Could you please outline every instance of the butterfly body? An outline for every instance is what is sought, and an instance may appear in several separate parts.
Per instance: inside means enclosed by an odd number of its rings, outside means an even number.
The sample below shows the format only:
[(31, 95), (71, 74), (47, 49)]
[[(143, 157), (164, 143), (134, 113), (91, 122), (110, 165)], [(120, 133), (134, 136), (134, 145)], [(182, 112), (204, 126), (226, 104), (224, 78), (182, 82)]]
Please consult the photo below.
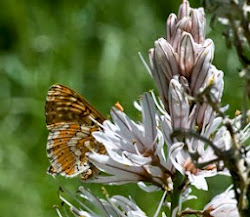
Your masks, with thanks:
[(54, 175), (58, 174), (69, 177), (73, 177), (81, 174), (84, 179), (92, 174), (92, 168), (85, 155), (88, 151), (95, 151), (101, 153), (105, 153), (105, 149), (103, 145), (99, 143), (93, 138), (92, 133), (93, 132), (98, 130), (97, 122), (101, 123), (106, 119), (98, 112), (81, 96), (66, 86), (55, 84), (49, 89), (46, 101), (45, 112), (46, 110), (46, 121), (49, 132), (47, 144), (47, 155), (50, 161), (51, 165), (48, 170), (48, 174)]

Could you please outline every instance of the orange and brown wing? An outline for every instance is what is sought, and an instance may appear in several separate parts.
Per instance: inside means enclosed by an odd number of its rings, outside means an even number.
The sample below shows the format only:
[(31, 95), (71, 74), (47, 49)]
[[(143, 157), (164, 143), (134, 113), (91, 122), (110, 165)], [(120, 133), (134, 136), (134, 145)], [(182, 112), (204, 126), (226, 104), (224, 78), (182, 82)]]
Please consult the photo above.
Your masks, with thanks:
[(98, 112), (81, 96), (74, 91), (62, 85), (56, 84), (49, 89), (46, 104), (46, 120), (49, 133), (47, 145), (47, 155), (50, 161), (51, 165), (48, 170), (49, 173), (53, 175), (57, 174), (72, 177), (81, 173), (85, 174), (90, 172), (90, 166), (84, 154), (92, 150), (100, 152), (104, 152), (104, 147), (95, 140), (92, 135), (92, 132), (98, 130), (98, 128), (91, 118), (99, 122), (103, 122), (105, 118)]
[(69, 123), (61, 123), (59, 124), (55, 124), (53, 128), (51, 129), (48, 137), (47, 148), (47, 155), (50, 161), (51, 165), (49, 168), (48, 172), (53, 175), (60, 174), (64, 176), (72, 177), (77, 175), (81, 173), (87, 173), (90, 168), (90, 166), (85, 156), (85, 153), (91, 151), (100, 151), (100, 144), (97, 143), (92, 136), (91, 133), (97, 129), (83, 124)]
[(106, 119), (96, 110), (80, 95), (74, 91), (67, 87), (59, 84), (54, 84), (49, 90), (47, 96), (45, 109), (46, 115), (46, 121), (48, 128), (53, 124), (61, 122), (71, 122), (84, 123), (88, 125), (94, 125), (90, 117), (96, 120), (101, 123)]

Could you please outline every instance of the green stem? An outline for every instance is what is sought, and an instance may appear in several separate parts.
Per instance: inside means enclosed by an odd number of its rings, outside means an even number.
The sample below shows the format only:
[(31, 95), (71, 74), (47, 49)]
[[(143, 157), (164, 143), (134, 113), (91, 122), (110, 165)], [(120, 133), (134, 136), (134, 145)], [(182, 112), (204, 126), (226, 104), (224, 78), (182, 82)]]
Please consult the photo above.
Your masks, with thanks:
[(174, 186), (173, 193), (171, 195), (171, 217), (177, 206), (178, 208), (178, 212), (180, 212), (182, 208), (182, 205), (181, 198), (183, 190), (186, 190), (184, 189), (185, 183), (186, 183), (185, 178), (181, 173), (177, 172), (176, 171), (176, 175), (174, 181), (173, 179)]

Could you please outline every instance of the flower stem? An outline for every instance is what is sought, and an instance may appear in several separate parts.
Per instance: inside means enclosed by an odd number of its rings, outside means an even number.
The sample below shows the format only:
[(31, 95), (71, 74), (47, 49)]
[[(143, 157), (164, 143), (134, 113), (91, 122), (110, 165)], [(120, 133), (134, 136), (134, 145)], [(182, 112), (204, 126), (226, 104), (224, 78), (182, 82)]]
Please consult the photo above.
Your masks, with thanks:
[(174, 180), (173, 181), (174, 185), (173, 192), (171, 195), (171, 216), (173, 216), (173, 214), (177, 207), (178, 211), (179, 212), (180, 212), (182, 208), (182, 204), (181, 197), (183, 190), (183, 183), (185, 182), (185, 178), (181, 173), (177, 172), (176, 171), (176, 176)]

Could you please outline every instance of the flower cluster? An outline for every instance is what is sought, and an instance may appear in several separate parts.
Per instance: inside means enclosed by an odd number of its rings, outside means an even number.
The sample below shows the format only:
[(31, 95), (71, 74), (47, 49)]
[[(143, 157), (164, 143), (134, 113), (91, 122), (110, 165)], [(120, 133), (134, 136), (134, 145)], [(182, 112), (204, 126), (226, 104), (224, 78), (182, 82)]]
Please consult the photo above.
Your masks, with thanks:
[[(107, 149), (104, 155), (94, 152), (87, 153), (88, 160), (101, 172), (85, 182), (120, 185), (133, 182), (137, 183), (139, 187), (148, 192), (161, 190), (170, 195), (171, 202), (170, 206), (173, 217), (182, 212), (181, 207), (176, 201), (182, 201), (195, 198), (190, 195), (190, 184), (201, 190), (208, 190), (208, 186), (205, 178), (221, 174), (229, 176), (231, 171), (227, 168), (228, 164), (223, 161), (221, 153), (229, 153), (236, 142), (240, 144), (245, 142), (250, 136), (250, 124), (246, 125), (243, 130), (239, 127), (241, 118), (240, 116), (228, 121), (230, 127), (226, 126), (223, 113), (226, 109), (220, 109), (219, 105), (221, 101), (224, 84), (223, 78), (224, 74), (213, 65), (214, 47), (213, 40), (205, 38), (205, 18), (203, 8), (196, 9), (190, 8), (188, 0), (183, 0), (177, 15), (170, 13), (166, 25), (166, 38), (161, 38), (155, 41), (154, 48), (149, 50), (149, 58), (150, 66), (147, 66), (161, 96), (157, 99), (154, 93), (144, 93), (139, 102), (135, 102), (135, 107), (142, 113), (142, 122), (137, 123), (132, 120), (122, 111), (115, 107), (111, 109), (112, 120), (107, 120), (100, 124), (100, 130), (92, 133), (93, 137)], [(120, 196), (115, 196), (105, 201), (98, 199), (85, 189), (80, 189), (84, 198), (97, 203), (100, 210), (110, 213), (106, 216), (146, 216), (132, 201)], [(203, 216), (225, 216), (225, 212), (230, 216), (239, 216), (235, 191), (228, 189), (223, 193), (216, 196), (198, 213)], [(97, 214), (79, 210), (65, 200), (61, 199), (71, 207), (72, 212), (84, 216), (100, 216)], [(250, 149), (246, 147), (244, 158), (244, 171), (249, 175), (250, 155)], [(194, 212), (189, 210), (183, 210), (183, 214)]]
[[(129, 182), (139, 182), (141, 186), (147, 186), (141, 182), (146, 182), (172, 191), (172, 179), (176, 170), (186, 175), (191, 183), (198, 188), (207, 190), (207, 185), (204, 177), (209, 177), (217, 174), (217, 165), (207, 163), (216, 159), (212, 148), (207, 146), (205, 142), (195, 138), (183, 140), (176, 138), (171, 138), (172, 133), (178, 129), (186, 129), (195, 131), (201, 136), (209, 138), (214, 134), (221, 122), (221, 118), (215, 118), (215, 113), (210, 105), (204, 100), (198, 103), (194, 100), (202, 91), (211, 86), (210, 93), (218, 103), (221, 99), (223, 88), (223, 73), (215, 68), (211, 63), (213, 58), (214, 46), (211, 39), (205, 39), (204, 31), (205, 27), (205, 21), (203, 9), (190, 9), (188, 1), (183, 1), (177, 16), (171, 13), (167, 21), (167, 34), (166, 39), (160, 38), (155, 43), (155, 48), (150, 49), (149, 55), (152, 75), (157, 85), (160, 95), (160, 102), (152, 98), (149, 93), (145, 93), (138, 108), (142, 112), (143, 122), (138, 124), (134, 122), (124, 113), (114, 108), (110, 111), (113, 123), (108, 120), (103, 123), (101, 131), (92, 133), (96, 140), (104, 145), (107, 151), (106, 156), (92, 152), (87, 156), (97, 168), (112, 176), (98, 176), (93, 182), (115, 184), (123, 184)], [(223, 128), (214, 135), (213, 143), (223, 149), (227, 149), (225, 141), (231, 136)], [(197, 168), (192, 161), (192, 153), (197, 155), (196, 164), (206, 164), (201, 168)], [(164, 142), (168, 148), (168, 154), (164, 153)], [(157, 106), (161, 112), (155, 111)]]

